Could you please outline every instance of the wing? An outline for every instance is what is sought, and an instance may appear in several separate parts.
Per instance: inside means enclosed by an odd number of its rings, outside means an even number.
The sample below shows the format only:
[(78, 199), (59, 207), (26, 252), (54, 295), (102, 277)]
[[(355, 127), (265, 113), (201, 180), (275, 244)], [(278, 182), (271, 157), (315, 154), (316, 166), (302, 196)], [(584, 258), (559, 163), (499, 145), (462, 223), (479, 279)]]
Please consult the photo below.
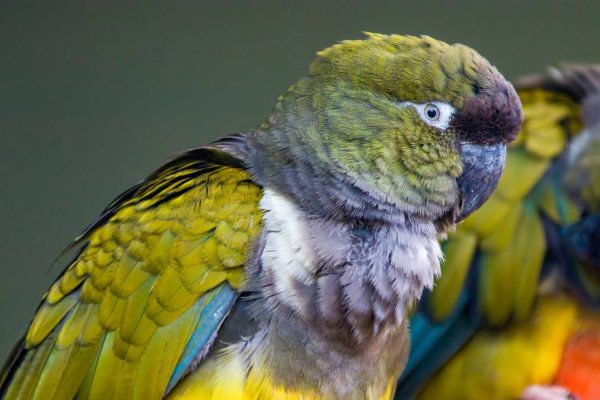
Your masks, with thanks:
[(75, 242), (83, 248), (45, 295), (24, 337), (17, 346), (3, 372), (1, 386), (4, 399), (159, 399), (206, 353), (244, 284), (246, 255), (262, 224), (258, 204), (262, 191), (252, 181), (239, 160), (217, 149), (200, 148), (188, 152), (163, 166), (147, 179), (118, 197)]
[(523, 106), (525, 120), (522, 130), (508, 152), (505, 170), (497, 189), (486, 203), (462, 223), (443, 245), (446, 260), (443, 266), (443, 273), (434, 290), (424, 300), (411, 322), (412, 347), (409, 361), (398, 386), (397, 399), (411, 398), (458, 351), (469, 341), (481, 326), (501, 327), (509, 321), (523, 321), (531, 314), (535, 301), (547, 247), (544, 224), (566, 225), (578, 219), (581, 212), (569, 198), (562, 182), (562, 155), (570, 138), (582, 129), (580, 98), (564, 91), (559, 91), (529, 80), (527, 84), (521, 85), (519, 93)]

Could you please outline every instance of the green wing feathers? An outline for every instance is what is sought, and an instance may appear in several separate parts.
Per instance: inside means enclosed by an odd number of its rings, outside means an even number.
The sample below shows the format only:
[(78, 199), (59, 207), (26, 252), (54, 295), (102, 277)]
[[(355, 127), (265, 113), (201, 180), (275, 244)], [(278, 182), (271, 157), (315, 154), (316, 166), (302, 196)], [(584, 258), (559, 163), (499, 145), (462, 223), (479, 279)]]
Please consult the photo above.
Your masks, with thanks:
[(162, 397), (172, 373), (192, 334), (204, 306), (203, 296), (219, 290), (225, 284), (235, 289), (244, 286), (246, 254), (261, 226), (261, 216), (258, 205), (262, 190), (250, 181), (248, 173), (232, 157), (213, 149), (198, 149), (187, 153), (164, 166), (149, 178), (117, 199), (79, 239), (85, 247), (47, 292), (31, 323), (20, 349), (3, 375), (2, 389), (7, 399), (101, 399), (130, 398), (149, 399)]

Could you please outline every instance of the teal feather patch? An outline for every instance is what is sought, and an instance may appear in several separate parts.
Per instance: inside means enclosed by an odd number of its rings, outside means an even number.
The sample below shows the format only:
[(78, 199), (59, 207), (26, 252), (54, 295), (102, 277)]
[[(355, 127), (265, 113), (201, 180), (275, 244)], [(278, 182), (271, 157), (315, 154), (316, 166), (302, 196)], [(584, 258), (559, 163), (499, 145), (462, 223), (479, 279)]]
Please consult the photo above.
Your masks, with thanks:
[(197, 301), (204, 304), (193, 333), (185, 348), (183, 353), (171, 377), (168, 385), (165, 394), (169, 393), (173, 388), (188, 371), (192, 365), (203, 353), (206, 354), (213, 342), (219, 328), (233, 306), (239, 294), (227, 284), (223, 284), (204, 295)]
[(409, 359), (401, 377), (398, 382), (395, 400), (415, 398), (425, 383), (429, 381), (438, 370), (472, 337), (479, 325), (480, 320), (470, 309), (468, 302), (469, 292), (463, 291), (452, 314), (442, 322), (433, 322), (423, 311), (419, 311), (412, 316), (410, 325), (411, 341), (411, 349)]

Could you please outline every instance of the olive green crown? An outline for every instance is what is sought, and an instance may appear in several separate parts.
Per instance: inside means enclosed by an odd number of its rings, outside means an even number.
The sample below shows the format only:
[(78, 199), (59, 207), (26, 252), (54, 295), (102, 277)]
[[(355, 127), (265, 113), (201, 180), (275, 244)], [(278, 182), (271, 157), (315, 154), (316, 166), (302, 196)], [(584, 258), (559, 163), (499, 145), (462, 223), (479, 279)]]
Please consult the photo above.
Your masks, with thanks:
[(317, 53), (317, 57), (310, 67), (310, 77), (321, 77), (325, 79), (346, 79), (358, 85), (373, 89), (398, 99), (419, 102), (434, 100), (446, 101), (458, 108), (462, 107), (465, 97), (494, 86), (492, 78), (499, 73), (482, 56), (472, 49), (461, 44), (450, 45), (427, 36), (387, 35), (365, 32), (367, 39), (343, 41)]

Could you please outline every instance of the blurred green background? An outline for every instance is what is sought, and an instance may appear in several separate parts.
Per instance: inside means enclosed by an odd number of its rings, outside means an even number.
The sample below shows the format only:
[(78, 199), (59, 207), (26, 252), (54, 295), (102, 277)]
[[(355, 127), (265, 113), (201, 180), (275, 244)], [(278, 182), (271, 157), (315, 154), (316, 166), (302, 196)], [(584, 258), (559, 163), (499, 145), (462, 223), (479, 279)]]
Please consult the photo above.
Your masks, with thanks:
[(546, 65), (566, 61), (600, 61), (599, 37), (600, 1), (402, 1), (361, 1), (164, 2), (160, 3), (115, 1), (48, 2), (4, 1), (0, 7), (0, 192), (0, 359), (4, 359), (12, 343), (21, 335), (40, 297), (61, 269), (47, 270), (55, 256), (80, 232), (114, 196), (142, 178), (171, 154), (259, 124), (270, 110), (276, 97), (305, 72), (314, 52), (342, 39), (361, 38), (361, 31), (426, 34), (451, 42), (463, 42), (480, 51), (509, 78), (543, 70)]

